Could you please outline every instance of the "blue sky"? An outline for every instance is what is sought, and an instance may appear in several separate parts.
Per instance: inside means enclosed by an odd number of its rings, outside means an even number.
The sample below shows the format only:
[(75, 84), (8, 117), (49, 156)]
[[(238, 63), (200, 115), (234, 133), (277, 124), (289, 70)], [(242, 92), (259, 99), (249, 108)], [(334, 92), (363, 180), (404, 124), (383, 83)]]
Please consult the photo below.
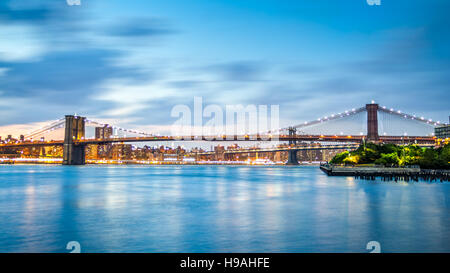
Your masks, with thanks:
[(81, 6), (68, 6), (65, 0), (26, 0), (20, 1), (0, 0), (0, 136), (11, 130), (15, 132), (73, 113), (77, 113), (123, 126), (154, 130), (153, 125), (163, 127), (171, 124), (176, 120), (170, 117), (170, 110), (177, 104), (193, 104), (193, 96), (202, 96), (205, 104), (279, 104), (282, 125), (295, 124), (322, 116), (361, 106), (373, 99), (383, 105), (436, 120), (447, 121), (449, 113), (450, 83), (450, 20), (448, 14), (450, 3), (444, 0), (418, 1), (411, 0), (383, 1), (381, 6), (368, 6), (365, 0), (315, 1), (223, 0), (166, 0), (162, 1), (136, 0), (81, 0)]

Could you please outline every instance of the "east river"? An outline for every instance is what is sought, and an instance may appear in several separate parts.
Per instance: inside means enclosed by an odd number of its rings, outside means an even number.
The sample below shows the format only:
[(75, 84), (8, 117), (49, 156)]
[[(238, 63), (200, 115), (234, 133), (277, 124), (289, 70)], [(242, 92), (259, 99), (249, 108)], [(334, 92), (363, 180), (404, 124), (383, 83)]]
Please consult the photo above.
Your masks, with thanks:
[(379, 242), (382, 252), (450, 252), (450, 183), (405, 182), (390, 182), (355, 180), (351, 177), (328, 177), (315, 166), (290, 167), (228, 166), (100, 166), (0, 165), (0, 252), (70, 252), (66, 248), (67, 242), (76, 241), (81, 245), (81, 252), (370, 252), (365, 247), (370, 240)]

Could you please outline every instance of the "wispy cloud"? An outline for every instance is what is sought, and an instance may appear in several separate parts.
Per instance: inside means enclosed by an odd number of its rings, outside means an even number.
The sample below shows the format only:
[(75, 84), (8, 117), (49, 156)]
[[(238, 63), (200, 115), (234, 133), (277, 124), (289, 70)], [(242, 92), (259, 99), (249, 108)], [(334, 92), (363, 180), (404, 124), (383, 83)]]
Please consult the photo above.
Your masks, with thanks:
[(153, 18), (142, 18), (140, 19), (130, 19), (126, 21), (119, 24), (115, 24), (111, 26), (106, 29), (106, 34), (114, 36), (129, 37), (129, 38), (150, 37), (172, 34), (176, 32), (172, 29), (165, 23), (160, 20)]
[[(276, 6), (270, 1), (257, 1), (258, 5), (249, 3), (247, 9), (224, 1), (225, 8), (182, 1), (156, 1), (147, 3), (87, 1), (86, 5), (75, 8), (66, 5), (65, 1), (23, 1), (1, 0), (0, 8), (0, 126), (18, 123), (33, 126), (35, 122), (54, 119), (69, 113), (77, 113), (123, 123), (129, 122), (132, 127), (153, 125), (163, 127), (174, 122), (169, 112), (173, 106), (181, 103), (191, 105), (194, 96), (203, 96), (205, 104), (280, 104), (282, 123), (295, 123), (316, 118), (321, 115), (359, 106), (373, 99), (403, 110), (423, 113), (437, 120), (447, 116), (450, 84), (450, 57), (447, 49), (450, 45), (447, 25), (450, 19), (445, 13), (448, 1), (408, 1), (408, 13), (400, 12), (404, 7), (397, 3), (381, 6), (376, 10), (365, 5), (343, 3), (326, 6), (315, 1), (280, 1)], [(1, 133), (14, 127), (0, 127)]]

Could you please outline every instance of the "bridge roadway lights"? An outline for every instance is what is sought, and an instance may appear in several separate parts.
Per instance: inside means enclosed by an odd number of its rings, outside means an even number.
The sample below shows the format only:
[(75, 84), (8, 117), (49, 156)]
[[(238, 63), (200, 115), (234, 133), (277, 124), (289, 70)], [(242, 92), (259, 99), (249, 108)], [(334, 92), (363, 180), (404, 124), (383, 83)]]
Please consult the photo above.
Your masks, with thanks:
[(290, 150), (288, 153), (288, 160), (286, 165), (299, 165), (297, 155), (297, 150)]

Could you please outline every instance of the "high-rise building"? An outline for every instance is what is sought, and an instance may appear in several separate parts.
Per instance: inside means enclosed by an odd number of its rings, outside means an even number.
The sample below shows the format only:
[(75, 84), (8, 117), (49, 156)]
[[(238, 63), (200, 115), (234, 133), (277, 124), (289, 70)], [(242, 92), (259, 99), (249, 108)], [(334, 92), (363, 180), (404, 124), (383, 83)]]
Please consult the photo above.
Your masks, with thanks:
[(112, 152), (111, 150), (112, 155), (112, 159), (117, 160), (130, 160), (132, 156), (132, 145), (130, 144), (115, 144), (113, 145), (112, 146)]
[(107, 125), (103, 126), (105, 127), (96, 127), (95, 130), (95, 138), (98, 139), (106, 139), (113, 135), (113, 128)]
[(443, 125), (435, 128), (435, 134), (436, 138), (441, 139), (445, 139), (450, 138), (450, 125), (446, 124), (448, 125)]
[(218, 145), (214, 147), (215, 156), (215, 160), (223, 161), (225, 158), (224, 154), (225, 150), (224, 146)]
[(101, 146), (102, 145), (97, 145), (93, 144), (95, 145), (87, 145), (85, 149), (86, 159), (92, 159), (94, 160), (99, 158), (99, 146)]
[[(112, 144), (106, 144), (102, 145), (97, 145), (97, 147), (91, 151), (92, 156), (95, 156), (100, 159), (105, 159), (110, 157), (110, 153), (112, 150)], [(95, 138), (98, 139), (106, 139), (110, 138), (113, 134), (113, 128), (107, 125), (106, 125), (102, 127), (96, 127), (95, 130)]]

